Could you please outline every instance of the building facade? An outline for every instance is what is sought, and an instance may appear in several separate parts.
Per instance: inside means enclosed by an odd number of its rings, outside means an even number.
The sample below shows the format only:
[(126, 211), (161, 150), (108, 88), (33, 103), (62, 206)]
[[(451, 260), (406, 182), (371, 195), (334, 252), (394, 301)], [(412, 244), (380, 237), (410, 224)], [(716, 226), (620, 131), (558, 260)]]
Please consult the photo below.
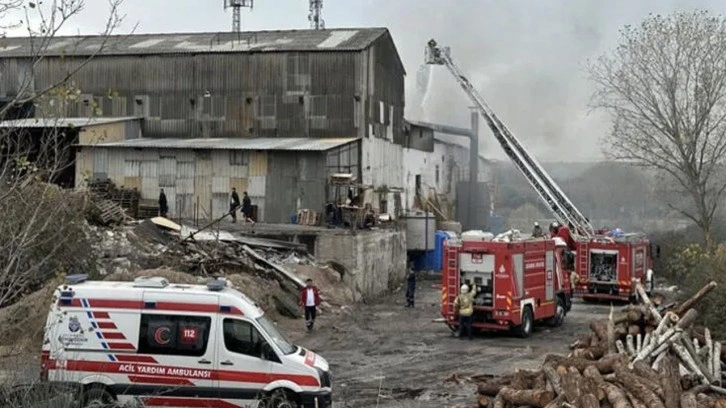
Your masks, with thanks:
[(57, 37), (50, 40), (40, 60), (32, 59), (38, 52), (27, 38), (5, 38), (0, 46), (0, 63), (4, 69), (0, 81), (0, 98), (27, 94), (55, 85), (68, 76), (77, 88), (77, 98), (56, 100), (52, 93), (41, 99), (36, 108), (36, 116), (69, 117), (119, 117), (132, 116), (142, 118), (142, 132), (147, 138), (274, 138), (297, 139), (360, 138), (358, 156), (353, 161), (339, 161), (337, 172), (352, 172), (360, 184), (366, 185), (364, 197), (374, 208), (389, 207), (387, 212), (396, 213), (388, 203), (400, 202), (402, 157), (405, 70), (389, 31), (384, 28), (348, 29), (275, 31), (235, 33), (153, 34), (110, 37)]

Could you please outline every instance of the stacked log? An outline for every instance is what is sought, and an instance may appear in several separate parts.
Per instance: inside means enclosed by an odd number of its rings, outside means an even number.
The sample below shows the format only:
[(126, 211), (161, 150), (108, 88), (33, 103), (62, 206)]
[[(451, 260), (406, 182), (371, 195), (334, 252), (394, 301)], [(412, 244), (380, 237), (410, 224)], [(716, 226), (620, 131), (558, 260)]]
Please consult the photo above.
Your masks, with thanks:
[(698, 314), (692, 307), (717, 285), (712, 282), (681, 305), (672, 305), (668, 308), (657, 308), (639, 284), (638, 291), (643, 304), (628, 306), (616, 314), (612, 312), (607, 320), (593, 320), (590, 324), (591, 332), (571, 345), (572, 352), (569, 356), (547, 355), (540, 369), (532, 371), (520, 370), (511, 375), (499, 378), (486, 378), (478, 383), (479, 407), (570, 407), (655, 408), (726, 407), (726, 388), (721, 387), (722, 376), (721, 369), (723, 348), (720, 342), (714, 341), (707, 328), (700, 334), (693, 328)]

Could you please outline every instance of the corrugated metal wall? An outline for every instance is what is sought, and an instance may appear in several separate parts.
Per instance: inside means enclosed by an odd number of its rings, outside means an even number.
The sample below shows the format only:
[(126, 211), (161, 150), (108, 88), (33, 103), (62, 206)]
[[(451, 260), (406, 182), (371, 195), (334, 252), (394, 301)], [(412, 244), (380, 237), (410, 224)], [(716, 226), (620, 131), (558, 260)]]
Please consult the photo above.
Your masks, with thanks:
[(157, 200), (160, 187), (166, 192), (171, 217), (195, 218), (195, 212), (201, 218), (217, 217), (228, 211), (231, 188), (235, 186), (241, 197), (243, 191), (248, 191), (253, 204), (258, 206), (259, 221), (287, 223), (296, 211), (304, 208), (322, 211), (326, 198), (326, 152), (246, 152), (242, 155), (237, 154), (233, 157), (231, 151), (202, 151), (147, 149), (141, 150), (85, 147), (80, 151), (76, 174), (77, 182), (82, 181), (84, 173), (91, 174), (103, 172), (118, 185), (139, 189), (143, 199)]
[[(360, 97), (368, 93), (357, 80), (357, 52), (306, 52), (307, 63), (299, 74), (306, 78), (301, 89), (293, 88), (288, 82), (295, 56), (291, 53), (187, 54), (156, 56), (99, 56), (94, 58), (73, 78), (88, 97), (101, 99), (101, 116), (144, 115), (143, 130), (146, 137), (353, 137), (359, 135), (355, 123), (355, 107), (362, 109)], [(79, 64), (79, 59), (47, 57), (35, 69), (36, 87), (40, 89), (58, 81), (70, 67)], [(381, 89), (388, 89), (387, 83), (403, 83), (403, 72), (394, 68), (380, 68)], [(263, 95), (274, 95), (273, 122), (261, 119), (261, 99)], [(403, 106), (401, 98), (389, 96), (388, 92), (381, 94), (375, 93), (371, 97), (384, 100), (390, 105)], [(9, 74), (1, 79), (11, 94), (17, 90), (17, 75)], [(70, 116), (87, 116), (86, 107), (81, 103), (64, 114)], [(6, 70), (17, 71), (17, 59), (7, 59)], [(376, 54), (387, 53), (393, 46), (377, 46)], [(117, 92), (119, 96), (107, 103), (108, 89)], [(398, 77), (386, 79), (390, 74)]]

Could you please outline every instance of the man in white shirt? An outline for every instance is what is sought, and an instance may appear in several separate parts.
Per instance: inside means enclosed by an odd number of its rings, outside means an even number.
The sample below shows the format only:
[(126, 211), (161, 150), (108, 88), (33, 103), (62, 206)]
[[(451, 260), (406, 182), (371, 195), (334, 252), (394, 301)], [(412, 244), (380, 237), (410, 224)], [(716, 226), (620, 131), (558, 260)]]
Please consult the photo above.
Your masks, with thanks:
[(306, 286), (301, 289), (300, 294), (300, 305), (304, 308), (307, 330), (312, 331), (315, 321), (317, 308), (320, 304), (320, 297), (318, 288), (313, 285), (312, 279), (306, 279)]

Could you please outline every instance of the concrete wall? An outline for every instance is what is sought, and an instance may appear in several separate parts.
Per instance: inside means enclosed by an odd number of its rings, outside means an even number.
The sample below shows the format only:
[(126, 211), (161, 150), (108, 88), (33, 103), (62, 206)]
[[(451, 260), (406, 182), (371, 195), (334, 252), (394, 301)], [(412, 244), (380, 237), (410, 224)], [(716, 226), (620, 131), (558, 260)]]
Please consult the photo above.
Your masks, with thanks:
[(402, 205), (396, 209), (396, 195), (400, 199), (404, 186), (402, 178), (403, 166), (402, 160), (403, 155), (401, 146), (390, 141), (372, 137), (362, 140), (362, 184), (374, 187), (365, 191), (365, 203), (370, 203), (374, 209), (383, 212), (382, 201), (386, 202), (385, 212), (395, 216), (397, 212), (403, 210)]
[(317, 261), (321, 263), (332, 261), (342, 265), (346, 268), (342, 281), (353, 290), (356, 301), (377, 296), (385, 292), (403, 281), (406, 271), (406, 236), (405, 231), (393, 230), (376, 230), (372, 231), (344, 231), (319, 234), (315, 244), (315, 256)]

